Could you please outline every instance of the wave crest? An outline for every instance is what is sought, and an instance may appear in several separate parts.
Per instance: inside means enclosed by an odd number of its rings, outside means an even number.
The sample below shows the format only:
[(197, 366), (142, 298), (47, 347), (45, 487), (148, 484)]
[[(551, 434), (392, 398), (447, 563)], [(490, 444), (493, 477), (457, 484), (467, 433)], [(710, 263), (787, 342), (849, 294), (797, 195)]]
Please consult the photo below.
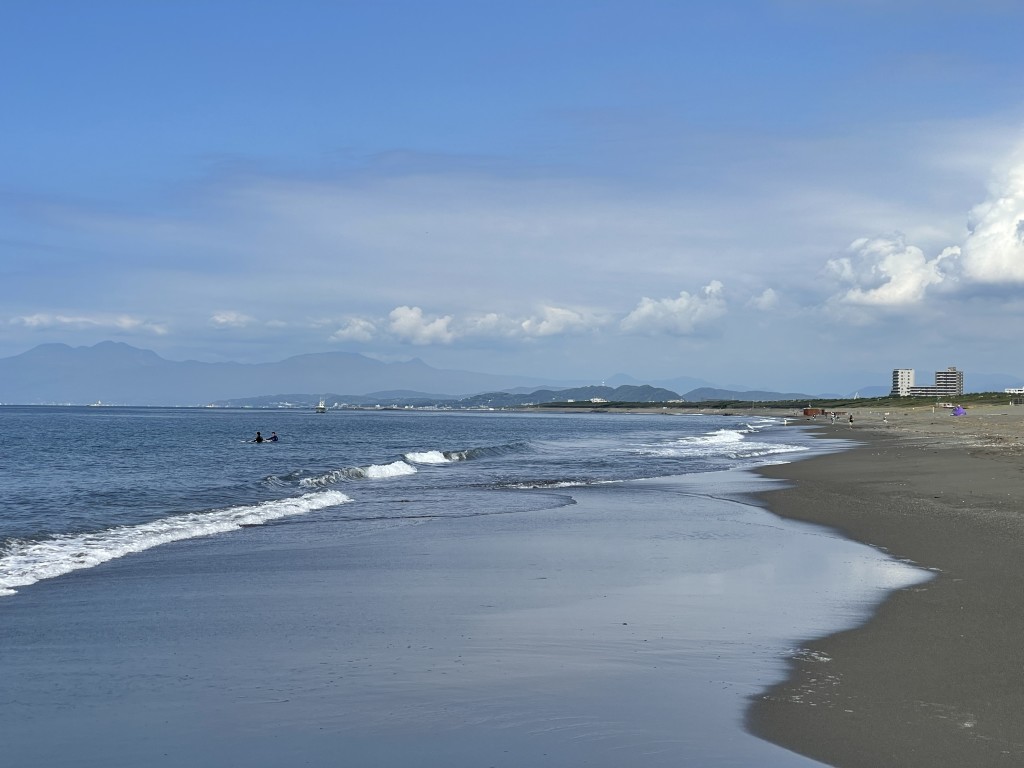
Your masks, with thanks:
[(404, 458), (408, 461), (419, 464), (444, 464), (453, 462), (452, 455), (438, 450), (430, 450), (432, 451), (412, 452), (404, 454)]
[(381, 465), (376, 464), (360, 467), (349, 467), (335, 470), (311, 477), (304, 478), (298, 482), (300, 486), (308, 488), (324, 487), (343, 480), (384, 479), (409, 475), (418, 473), (416, 468), (402, 460), (398, 460), (389, 464)]
[(36, 541), (16, 540), (9, 542), (0, 557), (0, 596), (15, 594), (16, 588), (30, 585), (38, 581), (63, 575), (75, 570), (90, 568), (108, 561), (172, 542), (231, 531), (350, 502), (350, 498), (339, 491), (320, 491), (293, 498), (277, 500), (219, 510), (178, 515), (132, 526), (121, 526), (84, 534), (67, 534)]

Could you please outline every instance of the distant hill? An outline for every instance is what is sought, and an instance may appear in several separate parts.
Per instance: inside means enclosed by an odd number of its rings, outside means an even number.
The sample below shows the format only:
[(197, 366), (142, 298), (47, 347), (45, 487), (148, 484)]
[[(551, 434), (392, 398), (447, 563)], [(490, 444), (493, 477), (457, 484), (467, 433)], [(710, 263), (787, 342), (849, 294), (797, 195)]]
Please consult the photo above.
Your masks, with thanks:
[(1001, 392), (1007, 388), (1018, 388), (1024, 386), (1024, 377), (1005, 374), (987, 374), (966, 372), (964, 376), (965, 392)]
[(892, 387), (882, 386), (866, 386), (861, 388), (850, 394), (855, 394), (865, 398), (882, 397), (889, 395)]
[(610, 386), (635, 385), (647, 384), (677, 392), (685, 392), (704, 387), (713, 387), (712, 383), (703, 379), (685, 376), (676, 377), (669, 379), (662, 379), (643, 382), (625, 374), (619, 373), (606, 380), (603, 384)]
[[(411, 391), (389, 391), (357, 395), (325, 394), (323, 398), (329, 407), (346, 405), (355, 406), (399, 406), (465, 408), (507, 408), (549, 403), (588, 402), (594, 399), (615, 402), (649, 403), (681, 399), (679, 395), (672, 391), (647, 385), (630, 385), (621, 387), (594, 386), (560, 389), (535, 389), (528, 391), (496, 391), (459, 398)], [(310, 394), (279, 394), (248, 398), (229, 399), (212, 403), (219, 406), (265, 408), (288, 407), (314, 407), (322, 396)]]
[(294, 356), (278, 362), (257, 364), (169, 361), (151, 351), (109, 341), (90, 347), (73, 347), (63, 344), (42, 344), (20, 355), (0, 359), (0, 404), (86, 404), (98, 401), (115, 405), (201, 405), (230, 398), (260, 397), (269, 392), (372, 392), (390, 390), (446, 393), (450, 398), (520, 386), (542, 386), (548, 382), (519, 376), (505, 376), (433, 368), (420, 360), (388, 364), (354, 353), (332, 352)]
[(683, 397), (688, 401), (704, 401), (735, 400), (740, 401), (763, 402), (815, 399), (819, 396), (802, 393), (785, 393), (766, 391), (740, 391), (703, 387), (686, 393)]
[(303, 393), (295, 393), (264, 395), (255, 397), (233, 398), (213, 401), (209, 404), (218, 407), (269, 408), (314, 408), (323, 399), (328, 407), (355, 406), (383, 406), (398, 405), (429, 406), (459, 402), (459, 398), (451, 395), (425, 393), (412, 390), (397, 390), (362, 394), (341, 394), (328, 392), (323, 394)]
[(632, 402), (641, 403), (662, 402), (681, 399), (679, 394), (667, 389), (653, 387), (649, 385), (624, 385), (619, 387), (591, 386), (555, 390), (549, 389), (541, 389), (526, 393), (491, 392), (460, 399), (458, 403), (459, 407), (511, 407), (549, 403), (580, 402), (595, 400), (613, 402)]

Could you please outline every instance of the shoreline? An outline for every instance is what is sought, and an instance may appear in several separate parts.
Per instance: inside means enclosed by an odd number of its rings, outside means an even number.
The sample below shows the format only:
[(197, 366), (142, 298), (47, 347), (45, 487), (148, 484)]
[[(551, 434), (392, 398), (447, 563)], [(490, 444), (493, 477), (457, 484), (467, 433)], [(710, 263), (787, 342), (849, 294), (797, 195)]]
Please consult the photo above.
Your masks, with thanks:
[(930, 581), (893, 592), (869, 620), (857, 628), (804, 642), (801, 654), (790, 661), (788, 678), (752, 700), (746, 722), (749, 732), (795, 752), (831, 765), (855, 768), (894, 765), (909, 768), (1009, 766), (1024, 764), (1024, 614), (1019, 610), (1024, 588), (1024, 413), (1012, 408), (973, 408), (965, 418), (923, 411), (876, 413), (854, 410), (856, 428), (810, 420), (822, 437), (849, 438), (862, 444), (850, 450), (756, 470), (762, 476), (789, 481), (787, 486), (757, 494), (769, 511), (783, 518), (815, 523), (936, 574)]

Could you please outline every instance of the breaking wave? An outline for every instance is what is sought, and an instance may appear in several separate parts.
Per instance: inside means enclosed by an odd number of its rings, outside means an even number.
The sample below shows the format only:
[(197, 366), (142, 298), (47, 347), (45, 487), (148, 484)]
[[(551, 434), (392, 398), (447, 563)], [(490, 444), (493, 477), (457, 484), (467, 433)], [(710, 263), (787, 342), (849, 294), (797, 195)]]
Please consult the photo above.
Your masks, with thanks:
[(723, 429), (701, 435), (689, 436), (661, 444), (640, 446), (637, 450), (642, 455), (666, 458), (676, 457), (683, 458), (697, 457), (706, 458), (720, 457), (732, 459), (748, 459), (780, 454), (808, 451), (808, 447), (782, 443), (773, 443), (751, 440), (748, 436), (760, 432), (758, 428), (748, 424), (746, 429)]
[(467, 451), (449, 451), (431, 450), (433, 451), (411, 452), (404, 454), (404, 458), (408, 461), (419, 464), (429, 464), (433, 465), (450, 463), (467, 459)]
[(526, 446), (525, 442), (505, 445), (488, 446), (452, 451), (432, 450), (408, 452), (402, 457), (407, 461), (418, 464), (431, 465), (444, 464), (495, 456), (500, 456), (521, 451)]
[(238, 530), (243, 527), (261, 525), (271, 521), (343, 504), (352, 500), (339, 491), (321, 491), (294, 498), (282, 499), (212, 511), (177, 515), (137, 525), (115, 527), (90, 533), (61, 535), (39, 540), (10, 540), (0, 554), (0, 597), (15, 594), (15, 589), (77, 570), (94, 567), (105, 562), (172, 542)]
[(385, 479), (410, 475), (418, 473), (416, 468), (401, 460), (387, 464), (375, 464), (359, 467), (347, 467), (300, 480), (298, 485), (308, 488), (324, 487), (345, 480)]

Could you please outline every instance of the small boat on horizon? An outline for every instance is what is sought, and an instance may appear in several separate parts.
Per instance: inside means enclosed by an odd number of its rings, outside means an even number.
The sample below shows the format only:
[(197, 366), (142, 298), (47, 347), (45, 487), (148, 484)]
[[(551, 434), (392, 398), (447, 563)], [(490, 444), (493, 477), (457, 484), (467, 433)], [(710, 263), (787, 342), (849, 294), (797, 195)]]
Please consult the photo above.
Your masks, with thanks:
[(327, 409), (324, 398), (321, 398), (318, 404), (315, 409), (316, 413), (326, 413)]

